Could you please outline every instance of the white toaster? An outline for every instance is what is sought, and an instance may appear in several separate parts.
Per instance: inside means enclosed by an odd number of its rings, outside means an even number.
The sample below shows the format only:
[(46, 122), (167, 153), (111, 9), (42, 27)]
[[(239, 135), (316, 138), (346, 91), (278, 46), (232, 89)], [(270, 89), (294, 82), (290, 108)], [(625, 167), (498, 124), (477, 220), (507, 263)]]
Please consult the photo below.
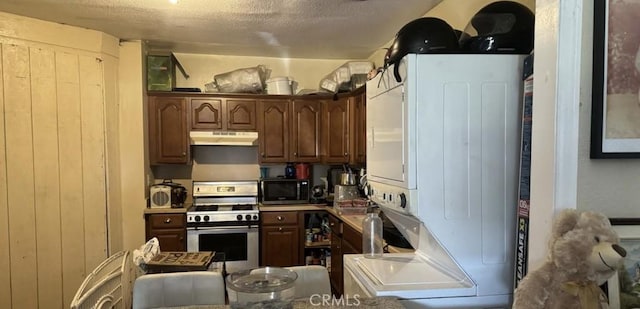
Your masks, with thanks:
[(152, 185), (150, 188), (150, 208), (171, 208), (171, 188), (170, 186), (158, 184), (159, 185)]

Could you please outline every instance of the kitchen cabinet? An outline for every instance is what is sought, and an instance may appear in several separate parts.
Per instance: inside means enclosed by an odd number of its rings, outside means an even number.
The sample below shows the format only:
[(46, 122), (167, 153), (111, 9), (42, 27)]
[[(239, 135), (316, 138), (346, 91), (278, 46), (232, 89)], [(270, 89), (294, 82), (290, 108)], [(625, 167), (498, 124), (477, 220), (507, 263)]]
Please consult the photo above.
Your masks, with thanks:
[(359, 164), (366, 164), (366, 92), (363, 86), (347, 96), (337, 98), (337, 100), (327, 100), (324, 102), (323, 125), (323, 142), (324, 152), (323, 162), (334, 164), (344, 163)]
[(358, 164), (366, 164), (366, 91), (365, 87), (362, 87), (356, 90), (351, 98), (353, 101), (352, 105), (354, 112), (352, 113), (353, 117), (353, 137), (352, 152), (354, 156), (351, 157), (351, 163)]
[(351, 147), (350, 136), (352, 131), (350, 128), (350, 120), (352, 111), (350, 111), (350, 98), (346, 97), (342, 97), (335, 101), (325, 101), (323, 105), (324, 114), (323, 121), (323, 132), (324, 160), (327, 163), (348, 163), (351, 153)]
[(321, 137), (322, 101), (315, 99), (296, 99), (292, 100), (282, 99), (264, 99), (259, 101), (258, 116), (260, 159), (261, 163), (275, 163), (298, 162), (317, 163), (322, 160), (320, 148)]
[(290, 144), (289, 140), (290, 136), (289, 132), (290, 130), (291, 104), (289, 100), (285, 99), (265, 99), (259, 101), (258, 108), (258, 123), (259, 141), (260, 161), (263, 163), (278, 163), (289, 162)]
[(330, 272), (330, 230), (328, 224), (328, 215), (326, 211), (306, 211), (301, 213), (302, 215), (300, 219), (301, 224), (305, 224), (301, 227), (305, 232), (305, 238), (303, 241), (303, 253), (305, 265), (321, 265), (326, 267)]
[(148, 111), (149, 117), (149, 144), (150, 160), (151, 164), (163, 164), (172, 163), (185, 164), (191, 162), (189, 137), (187, 125), (188, 114), (187, 99), (183, 97), (161, 97), (151, 96), (149, 99)]
[(316, 163), (321, 161), (321, 156), (320, 145), (321, 139), (322, 101), (317, 99), (293, 99), (292, 111), (291, 148), (291, 153), (289, 157), (290, 161), (295, 162), (299, 162)]
[(281, 267), (301, 265), (303, 264), (300, 257), (301, 253), (300, 240), (300, 229), (298, 225), (298, 211), (283, 211), (281, 212), (261, 212), (261, 265), (266, 266), (274, 266)]
[(191, 120), (190, 129), (195, 130), (254, 131), (257, 129), (257, 113), (256, 109), (257, 103), (257, 99), (243, 98), (210, 97), (212, 98), (190, 98)]
[(331, 229), (331, 265), (330, 278), (332, 289), (337, 298), (343, 294), (343, 277), (344, 271), (343, 254), (362, 254), (362, 234), (349, 225), (344, 223), (337, 217), (331, 214), (329, 216), (329, 225)]
[(146, 239), (148, 240), (155, 237), (159, 240), (160, 247), (162, 251), (186, 251), (186, 215), (181, 213), (177, 214), (176, 213), (166, 214), (161, 213), (157, 214), (149, 214), (145, 215), (146, 223)]

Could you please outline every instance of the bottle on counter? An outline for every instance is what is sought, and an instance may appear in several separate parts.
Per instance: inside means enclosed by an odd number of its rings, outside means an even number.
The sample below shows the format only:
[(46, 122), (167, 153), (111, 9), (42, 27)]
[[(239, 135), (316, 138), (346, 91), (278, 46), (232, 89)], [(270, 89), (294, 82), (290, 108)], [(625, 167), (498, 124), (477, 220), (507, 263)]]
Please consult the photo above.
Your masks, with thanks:
[(383, 224), (381, 219), (377, 213), (368, 213), (366, 217), (363, 220), (362, 229), (363, 227), (363, 253), (364, 257), (369, 258), (381, 258), (383, 254)]

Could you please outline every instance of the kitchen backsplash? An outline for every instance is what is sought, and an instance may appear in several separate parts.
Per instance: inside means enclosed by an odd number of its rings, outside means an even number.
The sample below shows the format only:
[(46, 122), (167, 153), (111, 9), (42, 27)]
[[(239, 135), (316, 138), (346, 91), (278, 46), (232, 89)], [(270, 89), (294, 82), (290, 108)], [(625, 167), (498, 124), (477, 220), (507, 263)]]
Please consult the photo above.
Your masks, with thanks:
[[(164, 165), (152, 166), (154, 178), (154, 183), (159, 183), (166, 179), (172, 179), (174, 182), (179, 183), (187, 188), (188, 192), (187, 203), (191, 203), (192, 197), (192, 180), (199, 180), (217, 181), (224, 180), (259, 180), (260, 176), (260, 168), (258, 152), (258, 147), (212, 146), (193, 146), (192, 150), (193, 165)], [(324, 184), (319, 177), (326, 177), (329, 166), (321, 164), (314, 164), (311, 169), (312, 185), (319, 185)], [(284, 176), (285, 164), (266, 164), (262, 167), (268, 167), (268, 177), (273, 177)]]

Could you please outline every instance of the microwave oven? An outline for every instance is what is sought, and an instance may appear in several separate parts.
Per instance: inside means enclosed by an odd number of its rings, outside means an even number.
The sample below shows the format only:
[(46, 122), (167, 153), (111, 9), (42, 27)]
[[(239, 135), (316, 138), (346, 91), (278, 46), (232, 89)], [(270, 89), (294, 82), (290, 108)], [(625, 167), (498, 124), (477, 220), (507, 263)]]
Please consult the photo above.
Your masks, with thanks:
[(309, 180), (305, 179), (268, 178), (266, 179), (262, 179), (260, 183), (260, 199), (263, 204), (294, 204), (309, 203), (310, 193), (310, 185)]

